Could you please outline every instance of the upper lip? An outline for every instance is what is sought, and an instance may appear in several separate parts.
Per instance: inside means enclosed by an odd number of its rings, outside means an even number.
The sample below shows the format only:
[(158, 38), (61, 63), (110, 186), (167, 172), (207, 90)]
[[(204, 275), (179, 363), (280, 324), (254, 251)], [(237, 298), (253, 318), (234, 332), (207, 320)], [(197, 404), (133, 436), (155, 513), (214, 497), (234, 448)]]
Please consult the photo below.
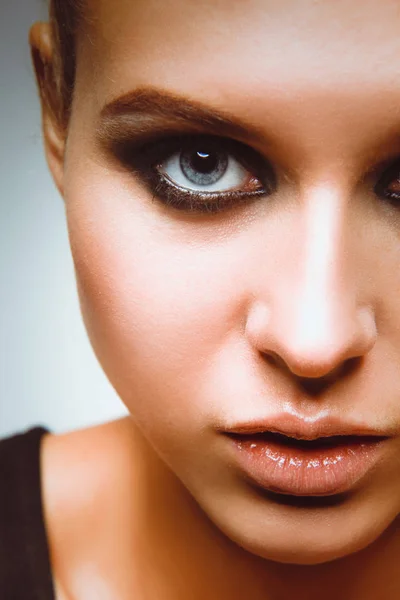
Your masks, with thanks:
[(388, 433), (378, 428), (355, 422), (346, 422), (338, 418), (326, 416), (312, 420), (295, 416), (290, 414), (279, 414), (281, 415), (272, 416), (265, 420), (252, 421), (245, 423), (235, 425), (224, 429), (224, 433), (242, 435), (252, 435), (262, 433), (278, 433), (284, 436), (300, 440), (315, 440), (321, 438), (339, 436), (388, 437)]

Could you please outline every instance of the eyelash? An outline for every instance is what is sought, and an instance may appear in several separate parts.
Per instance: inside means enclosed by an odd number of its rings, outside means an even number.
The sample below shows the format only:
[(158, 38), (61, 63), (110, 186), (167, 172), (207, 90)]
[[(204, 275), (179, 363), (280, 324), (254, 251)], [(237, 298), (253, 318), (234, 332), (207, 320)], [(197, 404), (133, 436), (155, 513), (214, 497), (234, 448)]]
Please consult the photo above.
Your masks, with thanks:
[[(127, 166), (142, 182), (153, 196), (165, 205), (181, 211), (192, 213), (218, 213), (243, 203), (251, 199), (272, 194), (275, 187), (275, 177), (271, 167), (256, 151), (242, 143), (232, 139), (200, 134), (201, 135), (168, 136), (139, 145), (125, 145), (121, 148), (114, 150), (123, 164)], [(190, 149), (195, 150), (197, 146), (205, 142), (234, 158), (261, 183), (262, 188), (251, 191), (238, 190), (218, 192), (204, 192), (194, 191), (176, 185), (160, 172), (160, 165), (174, 154), (183, 152)]]

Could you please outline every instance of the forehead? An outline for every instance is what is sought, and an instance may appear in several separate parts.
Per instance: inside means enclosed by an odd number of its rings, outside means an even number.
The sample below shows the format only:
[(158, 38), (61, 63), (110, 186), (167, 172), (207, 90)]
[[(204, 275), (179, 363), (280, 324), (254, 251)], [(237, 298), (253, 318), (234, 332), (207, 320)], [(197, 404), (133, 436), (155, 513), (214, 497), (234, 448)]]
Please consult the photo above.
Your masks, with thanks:
[(395, 0), (252, 0), (137, 0), (89, 0), (90, 32), (87, 48), (97, 52), (97, 59), (114, 66), (133, 65), (136, 73), (157, 68), (159, 79), (184, 76), (210, 82), (215, 78), (220, 81), (233, 75), (242, 80), (263, 78), (267, 73), (271, 84), (277, 79), (294, 85), (303, 81), (305, 77), (323, 82), (327, 73), (331, 82), (337, 77), (363, 75), (363, 80), (385, 78), (400, 74), (400, 3)]

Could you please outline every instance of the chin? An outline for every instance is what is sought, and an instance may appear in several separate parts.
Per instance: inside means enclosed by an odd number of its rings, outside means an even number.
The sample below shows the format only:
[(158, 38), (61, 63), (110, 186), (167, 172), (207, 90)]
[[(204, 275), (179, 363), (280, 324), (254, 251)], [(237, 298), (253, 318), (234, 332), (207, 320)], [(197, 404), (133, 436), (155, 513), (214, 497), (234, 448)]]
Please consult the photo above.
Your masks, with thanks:
[(266, 545), (262, 547), (244, 547), (245, 550), (266, 560), (279, 563), (308, 566), (318, 565), (344, 558), (364, 549), (368, 544), (362, 544), (358, 545), (350, 544), (343, 545), (343, 543), (336, 544), (331, 542), (319, 543), (317, 541), (311, 546), (302, 545), (293, 541), (292, 545), (288, 547), (275, 545), (272, 548)]
[(230, 538), (248, 552), (266, 560), (279, 563), (311, 566), (329, 562), (344, 558), (367, 548), (376, 541), (376, 537), (369, 532), (358, 536), (352, 532), (334, 533), (324, 530), (320, 531), (316, 528), (313, 532), (309, 532), (307, 536), (294, 533), (285, 535), (271, 543), (270, 539), (259, 540), (261, 539), (252, 540), (248, 538)]
[(229, 508), (212, 520), (226, 536), (249, 553), (273, 562), (302, 565), (316, 565), (344, 558), (365, 550), (381, 540), (386, 535), (390, 536), (391, 526), (396, 523), (396, 514), (390, 513), (377, 506), (345, 500), (336, 504), (332, 501), (326, 505), (313, 506), (304, 502), (269, 503), (264, 500), (248, 504)]

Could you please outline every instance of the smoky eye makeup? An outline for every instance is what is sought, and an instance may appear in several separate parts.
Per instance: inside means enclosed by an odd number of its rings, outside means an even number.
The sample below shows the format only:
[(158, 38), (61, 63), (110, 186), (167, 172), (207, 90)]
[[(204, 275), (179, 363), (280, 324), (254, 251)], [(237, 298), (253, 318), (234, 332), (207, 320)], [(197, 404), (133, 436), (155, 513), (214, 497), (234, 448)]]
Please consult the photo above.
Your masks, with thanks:
[(400, 159), (399, 159), (393, 163), (382, 172), (374, 188), (375, 194), (381, 198), (385, 199), (399, 207), (400, 201)]
[[(277, 189), (276, 171), (264, 153), (257, 152), (254, 147), (236, 139), (251, 137), (266, 140), (264, 133), (247, 127), (230, 118), (183, 99), (149, 90), (137, 90), (108, 104), (102, 109), (96, 133), (96, 140), (106, 158), (132, 176), (132, 180), (144, 188), (152, 200), (172, 211), (184, 213), (217, 213), (273, 195)], [(364, 183), (377, 197), (397, 207), (400, 202), (400, 158), (393, 162), (378, 165), (365, 174)]]
[(110, 150), (119, 163), (146, 188), (153, 199), (175, 210), (191, 213), (217, 213), (251, 201), (255, 199), (273, 194), (276, 186), (276, 178), (270, 163), (250, 146), (231, 138), (202, 134), (170, 134), (152, 135), (151, 139), (143, 140), (138, 137), (112, 140)]

